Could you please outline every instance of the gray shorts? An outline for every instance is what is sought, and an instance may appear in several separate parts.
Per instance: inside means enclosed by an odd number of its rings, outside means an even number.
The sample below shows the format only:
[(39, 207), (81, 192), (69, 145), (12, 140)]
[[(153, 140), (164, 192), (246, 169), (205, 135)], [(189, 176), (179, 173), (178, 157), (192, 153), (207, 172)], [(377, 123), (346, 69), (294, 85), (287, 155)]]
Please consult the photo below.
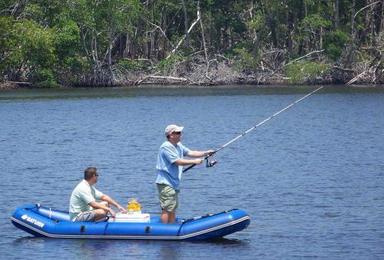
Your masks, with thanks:
[(158, 192), (159, 190), (159, 195), (160, 205), (162, 209), (167, 211), (168, 212), (174, 212), (178, 206), (179, 202), (178, 201), (178, 193), (180, 193), (168, 185), (162, 184), (157, 184)]
[(74, 219), (73, 221), (76, 222), (91, 222), (95, 221), (95, 219), (96, 215), (94, 211), (85, 211), (87, 212), (82, 212), (77, 215)]

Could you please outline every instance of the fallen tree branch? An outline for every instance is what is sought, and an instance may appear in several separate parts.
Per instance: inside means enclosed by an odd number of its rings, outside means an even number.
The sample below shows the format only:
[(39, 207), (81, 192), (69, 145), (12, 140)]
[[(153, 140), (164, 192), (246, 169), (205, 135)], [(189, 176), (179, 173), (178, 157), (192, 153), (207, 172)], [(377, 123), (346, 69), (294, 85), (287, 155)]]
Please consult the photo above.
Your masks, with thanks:
[(312, 54), (324, 52), (324, 48), (323, 50), (319, 50), (313, 51), (305, 55), (293, 60), (289, 62), (282, 67), (284, 67), (296, 62), (305, 58), (312, 55)]
[(145, 77), (140, 80), (136, 81), (134, 85), (139, 85), (143, 83), (145, 81), (149, 79), (155, 79), (166, 80), (173, 81), (184, 82), (188, 82), (188, 79), (184, 78), (169, 76), (162, 76), (148, 75), (150, 76)]
[(347, 86), (352, 84), (358, 80), (368, 72), (366, 71), (364, 71), (352, 79), (348, 82), (346, 84)]
[[(273, 66), (268, 62), (264, 59), (262, 57), (261, 62), (262, 63), (264, 63), (269, 70), (271, 71), (275, 71), (275, 67), (274, 69)], [(262, 65), (263, 67), (263, 64), (261, 64)]]
[(227, 61), (232, 61), (223, 55), (219, 54), (215, 54), (216, 57), (219, 57)]
[(351, 69), (344, 68), (336, 66), (333, 66), (333, 68), (344, 72), (350, 73), (354, 73), (355, 71)]
[(187, 57), (189, 57), (189, 58), (199, 54), (203, 52), (203, 50), (198, 50), (200, 51), (197, 51), (188, 55)]

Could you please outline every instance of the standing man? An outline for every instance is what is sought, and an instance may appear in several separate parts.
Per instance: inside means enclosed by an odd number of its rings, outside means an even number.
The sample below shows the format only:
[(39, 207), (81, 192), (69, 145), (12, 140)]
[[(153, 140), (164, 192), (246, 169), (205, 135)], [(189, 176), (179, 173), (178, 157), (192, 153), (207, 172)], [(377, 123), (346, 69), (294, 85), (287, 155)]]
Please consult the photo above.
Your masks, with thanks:
[[(204, 159), (202, 157), (210, 155), (214, 153), (214, 150), (202, 151), (193, 151), (184, 146), (180, 141), (182, 132), (184, 127), (172, 124), (167, 126), (165, 129), (165, 135), (167, 139), (160, 147), (156, 165), (157, 173), (157, 177), (156, 182), (159, 193), (160, 204), (162, 209), (161, 220), (164, 223), (174, 223), (176, 216), (176, 209), (178, 206), (178, 200), (179, 186), (182, 175), (183, 167), (184, 166), (202, 163)], [(195, 158), (196, 159), (184, 159), (184, 156)]]
[(115, 216), (115, 212), (109, 207), (112, 205), (119, 209), (119, 211), (126, 213), (126, 210), (110, 197), (97, 190), (93, 185), (97, 183), (98, 175), (96, 167), (87, 167), (84, 172), (84, 179), (76, 186), (71, 195), (69, 209), (70, 217), (72, 221), (97, 221), (102, 220), (106, 218), (108, 212), (113, 216)]

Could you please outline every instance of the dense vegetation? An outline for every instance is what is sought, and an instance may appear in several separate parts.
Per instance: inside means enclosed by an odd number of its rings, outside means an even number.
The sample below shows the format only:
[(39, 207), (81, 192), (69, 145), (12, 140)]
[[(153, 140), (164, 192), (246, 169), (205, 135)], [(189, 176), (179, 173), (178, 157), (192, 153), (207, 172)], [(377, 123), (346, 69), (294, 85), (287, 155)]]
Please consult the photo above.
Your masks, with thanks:
[(135, 84), (156, 81), (196, 83), (195, 84), (241, 82), (270, 83), (275, 82), (309, 83), (325, 82), (342, 83), (363, 82), (380, 83), (384, 82), (383, 61), (384, 1), (362, 0), (222, 0), (58, 0), (2, 0), (0, 4), (0, 76), (2, 81), (26, 81), (38, 86), (73, 85), (102, 85)]

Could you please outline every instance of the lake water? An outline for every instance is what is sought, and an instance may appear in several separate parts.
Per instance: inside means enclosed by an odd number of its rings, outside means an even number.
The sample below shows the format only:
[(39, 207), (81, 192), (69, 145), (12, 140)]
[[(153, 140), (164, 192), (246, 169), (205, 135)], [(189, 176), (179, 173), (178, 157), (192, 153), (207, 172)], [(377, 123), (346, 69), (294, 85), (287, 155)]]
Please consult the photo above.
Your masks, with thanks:
[(274, 88), (243, 87), (208, 88), (178, 89), (174, 88), (31, 90), (0, 91), (0, 163), (1, 215), (0, 254), (3, 259), (50, 259), (54, 258), (77, 259), (218, 259), (299, 259), (306, 258), (329, 259), (384, 259), (384, 88), (325, 88), (219, 152), (214, 158), (220, 162), (213, 168), (197, 167), (185, 173), (182, 181), (181, 204), (177, 214), (182, 217), (191, 217), (236, 208), (246, 210), (251, 217), (251, 225), (245, 230), (231, 235), (219, 241), (194, 243), (188, 242), (85, 240), (61, 240), (34, 238), (14, 227), (9, 218), (16, 207), (25, 203), (38, 203), (60, 209), (67, 209), (70, 192), (82, 177), (83, 168), (96, 165), (101, 173), (97, 187), (125, 205), (129, 198), (137, 198), (143, 206), (143, 211), (155, 214), (159, 212), (154, 170), (158, 148), (164, 140), (163, 132), (166, 124), (177, 123), (186, 126), (182, 138), (184, 145), (194, 149), (217, 148), (241, 133), (312, 90), (306, 87)]

